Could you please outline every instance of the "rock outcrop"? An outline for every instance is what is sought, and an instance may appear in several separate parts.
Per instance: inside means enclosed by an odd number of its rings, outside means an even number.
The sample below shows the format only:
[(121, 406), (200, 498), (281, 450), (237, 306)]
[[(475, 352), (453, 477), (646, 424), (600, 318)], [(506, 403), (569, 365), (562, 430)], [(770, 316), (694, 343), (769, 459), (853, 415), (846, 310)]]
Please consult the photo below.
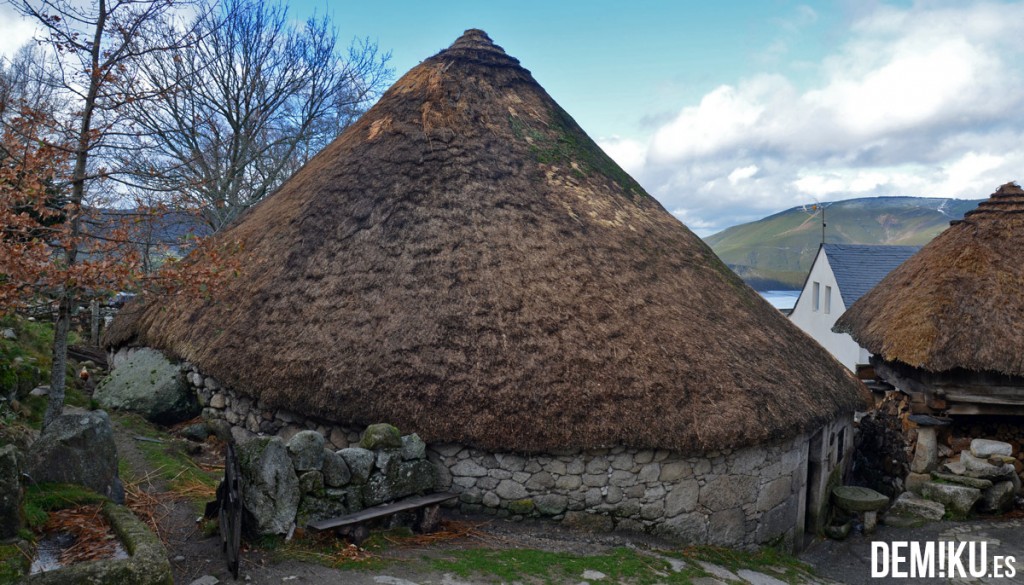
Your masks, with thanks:
[(79, 414), (64, 414), (54, 420), (40, 435), (29, 451), (27, 471), (34, 482), (56, 482), (82, 485), (119, 503), (124, 503), (124, 491), (118, 476), (118, 459), (110, 419), (106, 412), (100, 410)]

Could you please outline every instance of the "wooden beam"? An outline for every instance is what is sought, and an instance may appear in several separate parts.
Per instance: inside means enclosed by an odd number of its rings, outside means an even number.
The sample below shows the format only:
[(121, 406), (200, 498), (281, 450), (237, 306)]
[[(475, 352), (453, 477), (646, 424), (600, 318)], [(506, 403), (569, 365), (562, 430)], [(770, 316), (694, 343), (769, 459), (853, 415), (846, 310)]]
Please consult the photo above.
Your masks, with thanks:
[(447, 492), (440, 492), (416, 497), (408, 498), (391, 503), (373, 507), (342, 516), (308, 524), (309, 528), (320, 531), (355, 524), (405, 511), (413, 510), (422, 507), (446, 501), (458, 497), (458, 494)]

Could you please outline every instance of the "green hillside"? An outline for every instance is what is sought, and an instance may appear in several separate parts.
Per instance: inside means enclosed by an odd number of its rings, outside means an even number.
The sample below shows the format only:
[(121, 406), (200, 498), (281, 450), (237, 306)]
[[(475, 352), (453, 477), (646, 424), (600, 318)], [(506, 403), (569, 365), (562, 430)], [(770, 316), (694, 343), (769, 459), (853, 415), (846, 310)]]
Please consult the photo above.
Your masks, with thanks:
[[(801, 286), (821, 241), (821, 212), (796, 207), (756, 221), (731, 227), (705, 239), (719, 257), (753, 287), (758, 290), (795, 289)], [(824, 204), (827, 224), (825, 241), (832, 243), (904, 245), (923, 245), (947, 227), (950, 220), (962, 218), (964, 213), (976, 207), (979, 201), (914, 197), (876, 197), (845, 200)]]

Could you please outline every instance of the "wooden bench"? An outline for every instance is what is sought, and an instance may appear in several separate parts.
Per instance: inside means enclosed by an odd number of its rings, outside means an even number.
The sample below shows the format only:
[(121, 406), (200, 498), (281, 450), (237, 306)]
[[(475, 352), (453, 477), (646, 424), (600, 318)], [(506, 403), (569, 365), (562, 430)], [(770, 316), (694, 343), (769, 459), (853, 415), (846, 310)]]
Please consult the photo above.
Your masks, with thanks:
[(369, 529), (364, 525), (368, 521), (389, 516), (397, 513), (417, 510), (417, 519), (413, 529), (418, 532), (427, 533), (436, 529), (440, 521), (440, 503), (456, 498), (459, 494), (448, 492), (440, 492), (421, 496), (412, 497), (386, 504), (375, 506), (335, 518), (309, 523), (306, 527), (318, 531), (335, 529), (340, 536), (345, 536), (354, 544), (359, 545), (369, 534)]

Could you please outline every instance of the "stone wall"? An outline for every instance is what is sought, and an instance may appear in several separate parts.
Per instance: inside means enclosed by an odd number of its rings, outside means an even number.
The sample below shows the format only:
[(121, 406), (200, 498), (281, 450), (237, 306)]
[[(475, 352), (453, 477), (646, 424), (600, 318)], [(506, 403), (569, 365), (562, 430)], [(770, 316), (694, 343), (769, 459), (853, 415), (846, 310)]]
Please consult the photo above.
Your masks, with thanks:
[(792, 541), (799, 531), (808, 443), (803, 436), (767, 445), (688, 456), (664, 450), (606, 449), (533, 456), (510, 453), (489, 453), (456, 445), (430, 445), (428, 456), (449, 471), (441, 486), (450, 482), (451, 489), (461, 493), (460, 506), (463, 511), (513, 517), (544, 516), (576, 525), (604, 530), (617, 529), (665, 534), (691, 542), (738, 546), (778, 541)]
[(241, 476), (243, 506), (248, 530), (255, 534), (287, 534), (293, 527), (340, 516), (404, 497), (432, 492), (436, 481), (435, 466), (426, 460), (426, 446), (415, 434), (402, 437), (396, 428), (383, 424), (368, 428), (359, 447), (351, 447), (335, 451), (327, 447), (324, 437), (314, 430), (299, 431), (286, 442), (279, 437), (254, 437), (238, 443), (236, 450)]
[[(829, 480), (837, 475), (834, 470), (848, 464), (852, 443), (851, 419), (847, 417), (816, 431), (763, 445), (691, 455), (668, 451), (617, 448), (532, 455), (488, 452), (455, 444), (431, 444), (427, 456), (438, 468), (437, 489), (459, 492), (458, 506), (463, 512), (513, 518), (544, 517), (595, 530), (617, 529), (662, 534), (691, 542), (738, 546), (784, 541), (801, 547), (808, 509), (812, 508), (809, 530), (815, 532), (824, 515)], [(351, 429), (283, 410), (262, 409), (256, 400), (236, 394), (187, 363), (187, 378), (202, 404), (204, 418), (241, 442), (257, 434), (282, 436), (286, 440), (302, 430), (317, 430), (335, 450), (357, 444), (360, 435)]]

